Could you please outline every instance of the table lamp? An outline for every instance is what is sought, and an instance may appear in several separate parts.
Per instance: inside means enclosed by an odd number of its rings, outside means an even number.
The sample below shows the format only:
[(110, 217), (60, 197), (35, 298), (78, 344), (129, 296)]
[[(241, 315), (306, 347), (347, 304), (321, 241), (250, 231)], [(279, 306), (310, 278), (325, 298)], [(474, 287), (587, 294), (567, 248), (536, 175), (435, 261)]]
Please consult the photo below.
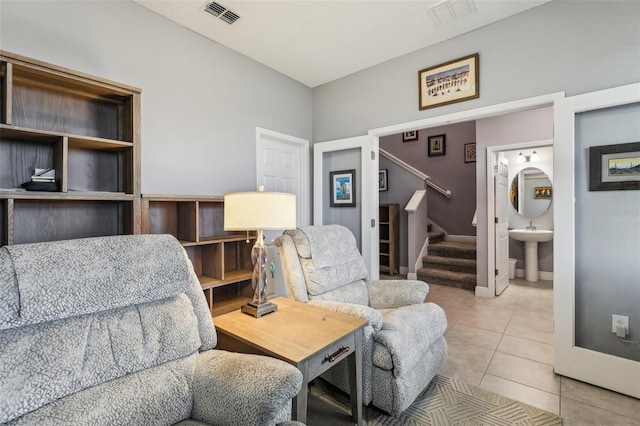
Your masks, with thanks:
[(263, 230), (281, 230), (292, 229), (296, 227), (296, 199), (294, 194), (273, 192), (264, 192), (262, 184), (257, 192), (240, 192), (225, 194), (224, 199), (224, 231), (257, 231), (257, 237), (251, 253), (251, 257), (253, 265), (252, 280), (252, 287), (254, 291), (252, 301), (242, 306), (241, 311), (258, 318), (269, 313), (277, 311), (277, 305), (268, 301), (266, 296), (267, 274), (266, 262), (267, 258), (267, 249), (264, 243)]

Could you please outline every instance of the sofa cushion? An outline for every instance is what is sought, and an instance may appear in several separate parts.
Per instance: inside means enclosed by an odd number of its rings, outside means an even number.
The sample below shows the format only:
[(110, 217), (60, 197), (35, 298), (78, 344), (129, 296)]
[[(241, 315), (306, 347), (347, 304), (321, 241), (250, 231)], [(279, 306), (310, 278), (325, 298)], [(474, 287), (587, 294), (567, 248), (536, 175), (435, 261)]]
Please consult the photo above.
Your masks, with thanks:
[[(190, 265), (184, 250), (174, 237), (167, 235), (128, 235), (5, 246), (10, 258), (0, 257), (2, 275), (0, 279), (7, 281), (0, 286), (4, 290), (11, 286), (12, 279), (6, 271), (7, 265), (13, 268), (17, 285), (12, 292), (18, 292), (20, 306), (18, 317), (13, 313), (9, 319), (3, 319), (7, 312), (0, 317), (0, 330), (12, 327), (66, 318), (108, 310), (124, 306), (158, 300), (185, 292), (191, 287)], [(13, 296), (2, 296), (10, 302)]]
[(165, 299), (94, 314), (19, 327), (0, 331), (0, 396), (0, 423), (20, 416), (56, 400), (101, 383), (187, 356), (196, 352), (201, 345), (197, 321), (191, 302), (186, 294), (182, 294)]
[(7, 425), (89, 425), (93, 426), (138, 425), (169, 426), (189, 417), (192, 403), (192, 395), (193, 377), (197, 355), (193, 354), (187, 357), (173, 361), (101, 384), (58, 400), (7, 423)]

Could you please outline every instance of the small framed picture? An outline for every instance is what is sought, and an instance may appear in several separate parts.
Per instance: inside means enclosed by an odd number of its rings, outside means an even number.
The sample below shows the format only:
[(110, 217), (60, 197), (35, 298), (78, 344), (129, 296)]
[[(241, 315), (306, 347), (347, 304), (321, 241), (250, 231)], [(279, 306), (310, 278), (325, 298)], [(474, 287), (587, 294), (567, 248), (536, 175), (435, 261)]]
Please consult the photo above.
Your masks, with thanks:
[(552, 197), (552, 187), (550, 186), (545, 186), (541, 187), (535, 187), (534, 190), (534, 199), (551, 199)]
[(411, 130), (413, 131), (409, 131), (403, 132), (402, 137), (403, 142), (413, 141), (418, 140), (418, 131), (416, 130)]
[(446, 143), (445, 134), (440, 135), (428, 136), (428, 156), (430, 157), (437, 156), (441, 156), (445, 155), (446, 151)]
[(355, 169), (350, 170), (346, 170), (330, 172), (330, 188), (331, 192), (330, 197), (330, 207), (355, 207), (356, 203), (355, 192), (356, 188), (355, 183)]
[(476, 143), (470, 143), (464, 145), (464, 157), (465, 163), (476, 162)]
[(631, 143), (599, 146), (593, 146), (589, 148), (589, 191), (633, 190), (640, 190), (640, 141)]
[(388, 189), (388, 170), (386, 169), (382, 169), (380, 170), (379, 171), (379, 191), (387, 191)]

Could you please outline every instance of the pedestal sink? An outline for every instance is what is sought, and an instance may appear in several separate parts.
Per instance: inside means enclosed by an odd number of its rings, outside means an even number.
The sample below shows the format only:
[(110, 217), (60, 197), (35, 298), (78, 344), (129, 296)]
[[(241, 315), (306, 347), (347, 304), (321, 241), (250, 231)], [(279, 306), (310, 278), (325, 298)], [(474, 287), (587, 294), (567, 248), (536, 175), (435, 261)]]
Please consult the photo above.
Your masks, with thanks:
[(514, 229), (509, 231), (509, 235), (512, 239), (523, 242), (525, 246), (525, 279), (528, 281), (539, 281), (538, 264), (538, 243), (550, 241), (553, 239), (553, 231), (549, 230)]

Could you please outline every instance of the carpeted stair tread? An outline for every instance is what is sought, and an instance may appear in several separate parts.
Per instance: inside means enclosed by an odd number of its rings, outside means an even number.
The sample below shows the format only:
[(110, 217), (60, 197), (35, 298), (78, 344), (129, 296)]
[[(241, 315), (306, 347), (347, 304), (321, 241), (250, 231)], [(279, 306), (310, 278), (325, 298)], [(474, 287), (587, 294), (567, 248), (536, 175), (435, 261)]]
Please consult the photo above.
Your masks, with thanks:
[(425, 268), (434, 269), (441, 269), (449, 271), (469, 273), (470, 274), (476, 274), (477, 270), (477, 263), (475, 259), (458, 258), (435, 256), (430, 255), (423, 257), (423, 264)]
[(428, 247), (428, 255), (430, 255), (441, 257), (449, 257), (457, 258), (476, 259), (476, 246), (475, 242), (471, 243), (465, 242), (443, 241), (442, 242), (430, 243)]
[(422, 268), (417, 271), (417, 279), (424, 281), (428, 284), (435, 284), (464, 289), (469, 290), (475, 290), (476, 284), (476, 274), (470, 274), (459, 272), (448, 271), (436, 269), (430, 269)]
[(442, 231), (430, 231), (429, 233), (428, 231), (429, 243), (432, 244), (442, 242), (443, 242), (446, 234)]

